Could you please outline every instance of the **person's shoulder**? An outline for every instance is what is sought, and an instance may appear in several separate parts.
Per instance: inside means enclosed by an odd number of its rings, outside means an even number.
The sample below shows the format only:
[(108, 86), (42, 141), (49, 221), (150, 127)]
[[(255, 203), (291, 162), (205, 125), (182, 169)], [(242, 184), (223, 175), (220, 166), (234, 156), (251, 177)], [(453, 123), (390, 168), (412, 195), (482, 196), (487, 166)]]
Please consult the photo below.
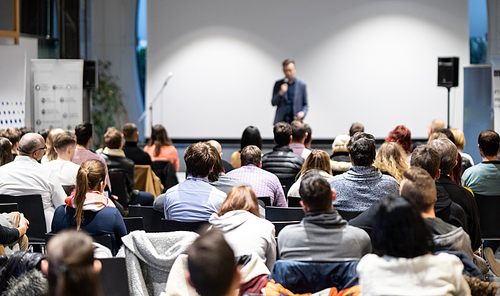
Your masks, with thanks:
[(278, 241), (284, 242), (287, 238), (294, 237), (296, 236), (297, 232), (297, 230), (301, 229), (303, 227), (301, 223), (297, 224), (293, 224), (285, 226), (279, 233), (278, 236)]
[(367, 243), (371, 243), (370, 238), (366, 231), (365, 231), (362, 229), (352, 225), (347, 225), (345, 229), (346, 232), (352, 235), (357, 239), (355, 240), (361, 241)]

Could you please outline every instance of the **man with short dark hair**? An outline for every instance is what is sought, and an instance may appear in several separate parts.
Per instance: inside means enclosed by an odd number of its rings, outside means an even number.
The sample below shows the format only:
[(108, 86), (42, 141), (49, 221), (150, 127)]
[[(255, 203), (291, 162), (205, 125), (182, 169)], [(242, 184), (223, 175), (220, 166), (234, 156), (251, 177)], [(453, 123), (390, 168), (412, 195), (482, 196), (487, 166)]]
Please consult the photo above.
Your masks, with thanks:
[(399, 191), (399, 183), (392, 177), (381, 173), (372, 165), (375, 159), (375, 140), (373, 135), (362, 132), (358, 132), (351, 137), (347, 146), (352, 165), (353, 165), (349, 170), (341, 175), (336, 176), (329, 181), (330, 186), (337, 191), (337, 197), (334, 203), (336, 209), (348, 212), (362, 212), (368, 209), (371, 205), (382, 197), (391, 194), (397, 194)]
[(321, 176), (317, 170), (309, 170), (303, 175), (299, 190), (301, 198), (300, 203), (305, 213), (305, 215), (300, 224), (286, 226), (278, 235), (278, 248), (281, 259), (286, 260), (309, 261), (343, 261), (358, 260), (366, 254), (371, 252), (371, 245), (369, 236), (362, 230), (351, 226), (340, 215), (334, 208), (332, 203), (336, 197), (335, 190), (331, 188), (326, 180)]
[(261, 167), (261, 151), (256, 145), (251, 145), (244, 147), (240, 154), (241, 160), (241, 167), (232, 171), (227, 173), (227, 177), (248, 183), (258, 197), (270, 196), (272, 206), (287, 207), (285, 196), (280, 182), (277, 176), (260, 168)]
[(49, 162), (45, 162), (43, 165), (49, 167), (56, 172), (60, 182), (64, 186), (76, 186), (76, 177), (80, 166), (72, 162), (75, 153), (76, 145), (76, 136), (67, 130), (66, 132), (60, 133), (54, 138), (53, 142), (53, 146), (57, 154), (58, 158)]
[(279, 122), (273, 127), (274, 139), (276, 145), (273, 149), (273, 151), (265, 154), (262, 159), (262, 167), (263, 169), (276, 175), (281, 181), (286, 180), (294, 180), (301, 169), (304, 162), (303, 158), (293, 153), (293, 150), (288, 146), (292, 138), (292, 129), (289, 123), (283, 122)]
[(350, 127), (348, 135), (351, 137), (358, 132), (364, 132), (364, 126), (360, 123), (356, 123), (358, 122), (354, 123)]
[(273, 124), (283, 121), (290, 123), (294, 120), (303, 120), (308, 110), (307, 92), (305, 83), (295, 77), (296, 70), (294, 61), (290, 59), (286, 59), (283, 63), (283, 71), (286, 77), (276, 82), (273, 89), (272, 104), (273, 106), (277, 106), (275, 118)]
[(127, 158), (131, 159), (135, 165), (152, 165), (151, 157), (145, 152), (140, 148), (137, 145), (139, 138), (139, 133), (135, 124), (131, 123), (126, 123), (122, 129), (122, 135), (125, 140), (125, 144), (123, 145), (122, 149), (125, 154)]
[[(209, 184), (208, 175), (213, 169), (216, 160), (212, 157), (210, 145), (204, 142), (198, 142), (188, 147), (185, 152), (184, 156), (184, 160), (186, 164), (186, 171), (187, 177), (185, 181), (171, 188), (166, 192), (164, 202), (165, 219), (187, 222), (206, 221), (210, 218), (211, 214), (215, 213), (226, 198), (226, 194), (219, 190)], [(154, 204), (159, 203), (158, 197)]]
[(305, 144), (305, 140), (307, 139), (308, 135), (306, 128), (304, 123), (300, 121), (295, 120), (291, 122), (292, 132), (292, 139), (290, 144), (289, 147), (292, 148), (293, 152), (294, 153), (300, 156), (305, 159), (306, 159), (311, 152), (311, 150), (306, 149)]

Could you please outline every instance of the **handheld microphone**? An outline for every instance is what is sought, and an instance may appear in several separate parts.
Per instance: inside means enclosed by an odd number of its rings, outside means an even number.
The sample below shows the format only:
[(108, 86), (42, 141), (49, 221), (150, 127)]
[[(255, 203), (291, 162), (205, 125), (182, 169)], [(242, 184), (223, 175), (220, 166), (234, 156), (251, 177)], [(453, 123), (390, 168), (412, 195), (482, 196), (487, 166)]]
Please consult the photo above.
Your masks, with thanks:
[(173, 73), (171, 72), (169, 72), (165, 81), (163, 85), (164, 86), (166, 86), (169, 80), (173, 77)]
[(284, 79), (284, 83), (288, 83), (288, 78), (285, 77)]

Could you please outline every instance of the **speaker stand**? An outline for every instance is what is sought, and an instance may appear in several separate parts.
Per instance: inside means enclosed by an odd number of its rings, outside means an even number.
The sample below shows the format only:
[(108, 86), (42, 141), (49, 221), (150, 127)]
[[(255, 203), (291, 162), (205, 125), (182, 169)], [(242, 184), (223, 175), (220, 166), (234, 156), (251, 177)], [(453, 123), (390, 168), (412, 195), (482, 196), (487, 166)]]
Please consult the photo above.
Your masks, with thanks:
[(448, 95), (447, 108), (447, 128), (449, 129), (451, 128), (450, 123), (450, 91), (452, 86), (446, 86)]

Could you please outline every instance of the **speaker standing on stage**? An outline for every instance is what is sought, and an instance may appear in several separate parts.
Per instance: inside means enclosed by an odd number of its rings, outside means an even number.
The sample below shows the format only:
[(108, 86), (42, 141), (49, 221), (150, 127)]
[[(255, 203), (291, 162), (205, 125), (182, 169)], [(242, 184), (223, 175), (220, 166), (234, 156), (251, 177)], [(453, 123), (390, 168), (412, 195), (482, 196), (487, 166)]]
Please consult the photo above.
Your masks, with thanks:
[(277, 106), (274, 124), (283, 121), (290, 123), (294, 120), (302, 120), (305, 116), (308, 110), (306, 84), (295, 77), (295, 62), (290, 59), (286, 59), (283, 63), (283, 71), (285, 75), (285, 78), (276, 82), (273, 90), (272, 105)]

